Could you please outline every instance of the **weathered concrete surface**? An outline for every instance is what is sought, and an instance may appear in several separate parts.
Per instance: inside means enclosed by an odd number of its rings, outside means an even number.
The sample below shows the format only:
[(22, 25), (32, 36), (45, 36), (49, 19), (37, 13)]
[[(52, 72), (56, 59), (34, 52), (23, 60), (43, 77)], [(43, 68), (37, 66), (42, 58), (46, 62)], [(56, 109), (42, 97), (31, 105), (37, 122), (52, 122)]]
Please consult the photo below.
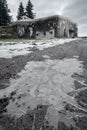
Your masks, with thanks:
[(23, 19), (19, 20), (14, 23), (13, 24), (17, 31), (18, 36), (21, 38), (30, 38), (28, 39), (34, 38), (38, 39), (47, 38), (52, 38), (57, 37), (57, 38), (61, 37), (62, 39), (62, 37), (71, 38), (69, 37), (73, 38), (77, 37), (78, 33), (78, 29), (77, 25), (66, 18), (62, 17), (58, 15), (53, 15), (55, 16), (50, 16), (48, 17), (31, 20), (27, 19)]
[[(78, 128), (81, 130), (87, 130), (87, 109), (86, 105), (87, 101), (86, 87), (87, 81), (87, 39), (83, 39), (81, 40), (72, 42), (72, 44), (66, 44), (45, 49), (42, 51), (36, 50), (32, 53), (27, 56), (21, 56), (15, 57), (11, 59), (0, 59), (0, 83), (1, 91), (4, 91), (9, 85), (9, 79), (12, 78), (20, 79), (20, 75), (17, 76), (17, 73), (24, 69), (25, 66), (27, 62), (37, 62), (38, 64), (42, 62), (43, 63), (47, 60), (49, 59), (53, 61), (57, 60), (64, 61), (64, 57), (66, 59), (77, 59), (81, 64), (80, 69), (84, 71), (81, 73), (77, 72), (75, 73), (71, 76), (75, 82), (73, 87), (75, 87), (74, 91), (70, 92), (67, 93), (67, 95), (72, 97), (77, 100), (77, 105), (75, 104), (70, 104), (70, 102), (67, 102), (67, 100), (63, 102), (64, 106), (62, 110), (58, 111), (58, 109), (54, 109), (54, 107), (52, 106), (48, 106), (52, 104), (41, 104), (41, 102), (33, 109), (31, 110), (29, 105), (27, 113), (23, 108), (22, 110), (20, 104), (16, 104), (17, 108), (21, 111), (23, 115), (17, 119), (13, 116), (8, 114), (8, 104), (12, 102), (15, 102), (15, 100), (20, 100), (24, 98), (25, 100), (25, 95), (20, 95), (17, 99), (17, 91), (14, 91), (10, 94), (1, 98), (0, 101), (0, 126), (1, 130), (56, 130), (54, 129), (61, 130), (77, 130)], [(71, 68), (73, 68), (73, 65), (71, 65)], [(54, 115), (53, 115), (49, 113), (54, 113)], [(55, 124), (57, 124), (57, 127), (55, 127)], [(51, 69), (50, 69), (52, 73), (54, 74)]]

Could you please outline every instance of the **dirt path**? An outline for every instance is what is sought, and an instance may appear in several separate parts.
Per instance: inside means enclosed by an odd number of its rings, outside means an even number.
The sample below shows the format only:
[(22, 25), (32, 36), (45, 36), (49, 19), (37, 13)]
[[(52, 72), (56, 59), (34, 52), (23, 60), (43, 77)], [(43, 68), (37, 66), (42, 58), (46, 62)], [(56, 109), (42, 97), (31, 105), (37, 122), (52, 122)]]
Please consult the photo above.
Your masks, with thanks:
[[(83, 40), (73, 41), (69, 44), (70, 43), (67, 43), (63, 45), (56, 46), (42, 50), (41, 51), (37, 49), (35, 50), (30, 54), (26, 56), (18, 56), (11, 59), (5, 59), (1, 58), (0, 61), (0, 117), (0, 130), (56, 130), (64, 130), (64, 128), (70, 130), (76, 130), (78, 126), (79, 130), (87, 130), (87, 122), (86, 124), (87, 116), (87, 105), (86, 107), (87, 99), (87, 87), (86, 89), (87, 83), (87, 39), (81, 39)], [(77, 82), (74, 81), (76, 80)]]

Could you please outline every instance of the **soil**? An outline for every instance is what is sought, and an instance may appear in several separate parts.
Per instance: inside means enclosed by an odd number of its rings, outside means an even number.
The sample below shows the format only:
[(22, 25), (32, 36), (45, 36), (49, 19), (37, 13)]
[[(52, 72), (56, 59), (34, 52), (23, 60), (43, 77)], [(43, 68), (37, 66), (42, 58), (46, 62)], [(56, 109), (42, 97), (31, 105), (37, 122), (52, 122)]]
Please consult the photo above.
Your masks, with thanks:
[[(47, 48), (41, 51), (36, 49), (30, 54), (26, 56), (20, 56), (14, 57), (11, 59), (7, 59), (1, 58), (0, 61), (0, 90), (4, 89), (8, 87), (9, 87), (11, 77), (12, 78), (18, 78), (17, 74), (23, 70), (27, 62), (32, 61), (43, 61), (47, 58), (43, 55), (45, 55), (49, 56), (51, 60), (59, 59), (70, 58), (78, 56), (79, 60), (82, 61), (83, 61), (83, 66), (84, 68), (83, 75), (79, 75), (75, 74), (72, 76), (76, 79), (81, 78), (79, 79), (84, 79), (85, 83), (82, 85), (76, 81), (74, 82), (75, 88), (76, 90), (80, 89), (84, 87), (86, 88), (87, 86), (85, 85), (87, 82), (87, 39), (81, 39), (83, 40), (78, 40), (70, 42), (70, 44), (68, 43), (61, 45), (49, 48)], [(0, 130), (56, 130), (53, 125), (52, 127), (47, 120), (45, 118), (47, 111), (47, 110), (49, 106), (45, 105), (38, 105), (34, 110), (30, 110), (19, 118), (18, 119), (14, 116), (13, 118), (11, 115), (6, 114), (6, 107), (13, 98), (16, 92), (12, 92), (9, 97), (4, 96), (1, 100), (0, 98)], [(83, 110), (81, 113), (81, 116), (78, 115), (78, 117), (73, 117), (73, 120), (75, 124), (75, 126), (69, 125), (69, 126), (64, 122), (60, 120), (58, 123), (57, 130), (87, 130), (87, 112), (86, 114)], [(75, 97), (77, 101), (79, 106), (86, 111), (87, 111), (87, 90), (83, 90), (76, 93)], [(72, 108), (74, 107), (66, 104), (65, 110), (62, 112), (63, 114), (67, 112), (68, 112), (71, 114), (76, 111), (76, 108)], [(78, 109), (77, 112), (79, 113)]]

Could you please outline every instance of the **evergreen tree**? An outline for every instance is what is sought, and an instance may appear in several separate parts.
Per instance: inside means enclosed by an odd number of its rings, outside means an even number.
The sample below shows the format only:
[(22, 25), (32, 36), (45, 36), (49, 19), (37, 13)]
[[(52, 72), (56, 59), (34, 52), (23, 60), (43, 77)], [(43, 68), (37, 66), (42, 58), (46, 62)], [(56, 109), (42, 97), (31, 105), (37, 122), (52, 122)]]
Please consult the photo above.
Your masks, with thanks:
[(33, 5), (30, 0), (29, 0), (27, 5), (26, 8), (26, 16), (32, 19), (34, 18), (33, 9)]
[(18, 13), (17, 18), (18, 20), (21, 19), (24, 14), (24, 8), (22, 2), (21, 2), (18, 9)]
[(5, 0), (0, 0), (0, 26), (3, 26), (4, 24), (4, 26), (11, 22), (11, 18), (9, 14), (10, 10), (8, 8), (7, 1)]

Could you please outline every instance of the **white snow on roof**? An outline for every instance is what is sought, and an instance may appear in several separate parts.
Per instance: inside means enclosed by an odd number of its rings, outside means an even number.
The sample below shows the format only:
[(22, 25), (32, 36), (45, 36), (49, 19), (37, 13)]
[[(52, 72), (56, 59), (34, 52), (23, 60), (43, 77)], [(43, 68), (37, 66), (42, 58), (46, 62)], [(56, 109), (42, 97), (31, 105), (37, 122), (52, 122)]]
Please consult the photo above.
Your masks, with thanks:
[(22, 18), (21, 19), (16, 21), (17, 23), (22, 22), (27, 22), (32, 21), (32, 19), (27, 17), (28, 16), (22, 16)]

